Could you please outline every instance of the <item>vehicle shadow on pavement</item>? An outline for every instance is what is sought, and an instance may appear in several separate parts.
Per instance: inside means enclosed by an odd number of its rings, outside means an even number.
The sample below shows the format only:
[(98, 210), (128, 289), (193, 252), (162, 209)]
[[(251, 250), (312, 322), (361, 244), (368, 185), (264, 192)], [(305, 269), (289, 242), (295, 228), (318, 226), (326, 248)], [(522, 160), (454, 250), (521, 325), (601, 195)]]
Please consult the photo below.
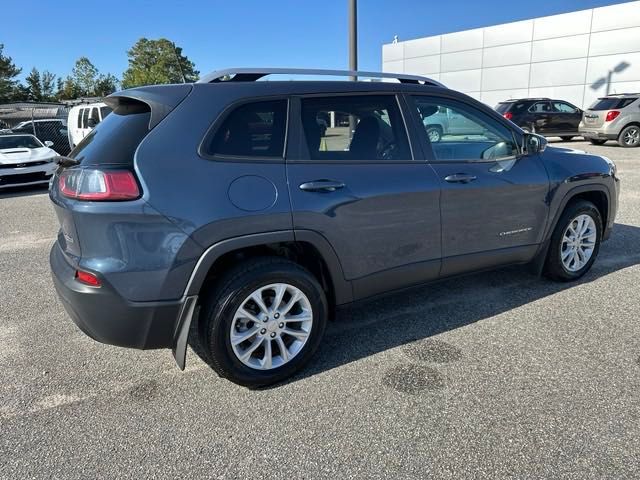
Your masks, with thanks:
[[(294, 382), (392, 348), (427, 338), (486, 319), (564, 290), (593, 281), (614, 272), (640, 263), (640, 228), (623, 224), (616, 224), (610, 239), (603, 244), (592, 270), (579, 281), (570, 283), (554, 282), (543, 277), (536, 277), (524, 266), (513, 266), (494, 271), (474, 274), (453, 278), (358, 302), (339, 310), (335, 320), (329, 323), (324, 339), (316, 355), (304, 369), (285, 383)], [(205, 358), (192, 331), (189, 339), (193, 349), (201, 358)]]

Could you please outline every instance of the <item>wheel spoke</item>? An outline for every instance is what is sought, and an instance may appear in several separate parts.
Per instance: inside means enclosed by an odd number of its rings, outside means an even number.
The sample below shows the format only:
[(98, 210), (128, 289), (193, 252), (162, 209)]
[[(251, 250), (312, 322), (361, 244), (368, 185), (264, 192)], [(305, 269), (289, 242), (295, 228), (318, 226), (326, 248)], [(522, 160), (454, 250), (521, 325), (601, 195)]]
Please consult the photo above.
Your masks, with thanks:
[(259, 328), (255, 327), (243, 332), (239, 332), (236, 336), (232, 336), (231, 341), (232, 345), (238, 345), (243, 342), (249, 339), (258, 333), (259, 329)]
[(300, 292), (297, 289), (296, 291), (292, 296), (286, 305), (280, 310), (280, 315), (284, 316), (291, 310), (296, 303), (300, 300), (301, 296)]
[(300, 330), (294, 330), (289, 328), (285, 328), (282, 332), (285, 334), (292, 336), (300, 340), (304, 340), (308, 337), (308, 333), (304, 331)]
[(563, 262), (567, 260), (567, 259), (570, 255), (572, 253), (572, 249), (570, 248), (569, 248), (563, 252), (562, 253), (562, 258)]
[(262, 290), (258, 290), (252, 294), (250, 298), (256, 303), (263, 313), (268, 314), (269, 310), (265, 304), (263, 299), (262, 296)]
[(272, 367), (272, 343), (270, 339), (266, 339), (264, 343), (265, 348), (264, 349), (264, 355), (263, 359), (261, 363), (261, 367), (265, 369), (268, 369)]
[(288, 361), (289, 357), (289, 353), (287, 348), (281, 336), (277, 336), (276, 339), (282, 360), (286, 363)]
[(298, 316), (290, 316), (285, 318), (284, 321), (285, 323), (296, 322), (304, 322), (312, 320), (312, 316), (309, 314), (304, 313)]
[(244, 361), (248, 361), (252, 354), (264, 341), (264, 337), (257, 337), (248, 349), (244, 351), (240, 357), (239, 356), (240, 360)]
[(238, 311), (236, 315), (238, 317), (242, 318), (246, 318), (256, 323), (260, 322), (260, 319), (259, 319), (253, 314), (245, 309), (245, 308), (241, 307)]
[(281, 284), (280, 284), (276, 286), (275, 291), (276, 294), (273, 302), (271, 306), (271, 311), (273, 312), (278, 311), (278, 310), (283, 299), (283, 297), (287, 289), (285, 285)]

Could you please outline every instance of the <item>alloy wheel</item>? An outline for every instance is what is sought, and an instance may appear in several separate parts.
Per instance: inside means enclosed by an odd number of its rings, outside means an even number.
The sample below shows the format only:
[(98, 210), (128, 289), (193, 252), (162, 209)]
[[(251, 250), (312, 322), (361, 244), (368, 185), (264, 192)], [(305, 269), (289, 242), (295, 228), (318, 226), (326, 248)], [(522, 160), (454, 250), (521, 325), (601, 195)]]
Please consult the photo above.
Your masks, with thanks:
[(576, 272), (582, 269), (588, 263), (592, 256), (596, 245), (597, 235), (597, 231), (595, 223), (592, 217), (582, 213), (572, 220), (565, 230), (560, 251), (561, 260), (565, 269), (570, 272)]
[(640, 128), (634, 127), (626, 130), (623, 135), (623, 142), (626, 145), (633, 146), (637, 145), (640, 141)]
[(260, 287), (251, 293), (240, 305), (234, 315), (230, 331), (230, 341), (234, 354), (244, 365), (257, 370), (268, 370), (280, 367), (292, 360), (304, 347), (310, 335), (313, 324), (313, 311), (309, 300), (305, 294), (295, 286), (284, 283), (276, 283)]

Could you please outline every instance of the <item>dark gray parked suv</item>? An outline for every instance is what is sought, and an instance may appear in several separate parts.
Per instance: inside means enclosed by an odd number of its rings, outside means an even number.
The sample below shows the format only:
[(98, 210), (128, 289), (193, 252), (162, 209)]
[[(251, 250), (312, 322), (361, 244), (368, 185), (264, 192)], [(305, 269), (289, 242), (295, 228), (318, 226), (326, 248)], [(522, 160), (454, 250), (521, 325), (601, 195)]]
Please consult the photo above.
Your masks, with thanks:
[[(511, 264), (529, 264), (555, 281), (575, 280), (589, 270), (614, 223), (619, 194), (615, 165), (606, 158), (569, 149), (548, 147), (544, 138), (523, 131), (484, 104), (423, 77), (382, 74), (402, 82), (255, 81), (270, 73), (345, 74), (340, 72), (241, 69), (210, 74), (198, 83), (138, 88), (115, 93), (106, 99), (114, 111), (66, 157), (62, 157), (49, 193), (62, 228), (49, 256), (55, 285), (67, 312), (84, 332), (100, 342), (135, 348), (172, 348), (178, 365), (183, 369), (190, 323), (197, 322), (199, 338), (215, 371), (236, 383), (254, 387), (281, 381), (302, 367), (319, 347), (327, 319), (335, 307), (386, 292), (450, 276)], [(427, 133), (428, 118), (445, 109), (454, 113), (449, 120), (478, 125), (473, 134), (446, 134), (432, 144)]]

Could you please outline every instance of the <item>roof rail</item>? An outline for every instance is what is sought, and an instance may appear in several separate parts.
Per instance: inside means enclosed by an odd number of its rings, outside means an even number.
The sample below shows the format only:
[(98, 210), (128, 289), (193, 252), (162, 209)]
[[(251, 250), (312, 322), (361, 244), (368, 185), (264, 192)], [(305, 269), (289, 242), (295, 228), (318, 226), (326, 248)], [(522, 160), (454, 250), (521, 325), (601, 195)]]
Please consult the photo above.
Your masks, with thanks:
[(375, 78), (386, 78), (395, 79), (403, 83), (421, 84), (446, 88), (442, 84), (432, 79), (423, 76), (389, 73), (360, 71), (338, 70), (310, 69), (282, 68), (266, 68), (262, 69), (252, 68), (234, 68), (210, 72), (201, 78), (197, 83), (215, 83), (228, 81), (233, 82), (246, 82), (255, 81), (268, 75), (278, 74), (291, 75), (328, 76), (345, 76)]

